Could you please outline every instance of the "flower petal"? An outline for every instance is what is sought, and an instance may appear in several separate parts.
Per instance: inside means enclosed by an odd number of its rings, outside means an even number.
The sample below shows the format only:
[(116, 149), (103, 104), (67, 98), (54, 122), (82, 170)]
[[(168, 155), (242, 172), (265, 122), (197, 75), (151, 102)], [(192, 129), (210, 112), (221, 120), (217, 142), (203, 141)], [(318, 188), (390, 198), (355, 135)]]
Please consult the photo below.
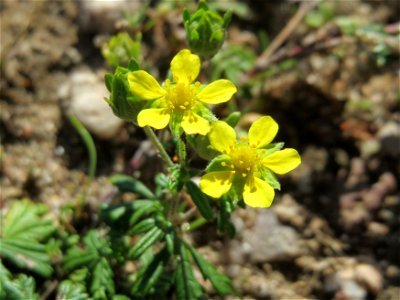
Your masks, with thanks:
[(269, 116), (264, 116), (255, 121), (250, 127), (248, 136), (250, 145), (254, 145), (258, 148), (268, 145), (275, 137), (278, 131), (278, 124)]
[(211, 128), (209, 135), (209, 140), (212, 147), (219, 152), (227, 154), (236, 143), (236, 133), (234, 129), (226, 123), (222, 121), (219, 121), (212, 123)]
[(181, 125), (186, 134), (195, 134), (206, 135), (210, 130), (210, 126), (209, 121), (190, 111), (189, 111), (184, 114)]
[(171, 62), (171, 69), (174, 81), (176, 82), (189, 84), (194, 81), (197, 77), (199, 73), (200, 69), (200, 58), (196, 55), (191, 53), (189, 49), (183, 49), (179, 53), (175, 55)]
[(289, 172), (299, 166), (301, 162), (301, 158), (297, 151), (291, 148), (288, 148), (283, 150), (275, 152), (263, 159), (263, 164), (269, 169), (278, 174), (284, 174)]
[(200, 189), (206, 194), (212, 197), (217, 198), (221, 197), (223, 194), (227, 193), (230, 189), (232, 184), (233, 172), (231, 171), (224, 171), (220, 172), (212, 172), (205, 175), (201, 177), (200, 182)]
[(138, 118), (138, 125), (141, 127), (147, 126), (147, 125), (152, 127), (156, 129), (160, 129), (164, 128), (168, 125), (170, 118), (170, 114), (167, 109), (163, 108), (159, 108), (157, 109), (145, 109), (141, 111), (138, 115), (137, 120)]
[(197, 94), (199, 100), (205, 103), (212, 104), (216, 104), (226, 102), (231, 99), (232, 96), (237, 90), (234, 84), (230, 80), (220, 79), (222, 80), (217, 80), (213, 82), (208, 85)]
[(156, 99), (162, 97), (167, 92), (162, 88), (154, 77), (145, 71), (139, 70), (128, 74), (128, 80), (131, 91), (133, 94), (139, 97), (143, 100), (151, 100)]
[(274, 189), (266, 182), (256, 177), (249, 177), (246, 182), (243, 193), (243, 198), (245, 203), (250, 206), (255, 207), (261, 207), (265, 208), (270, 206), (272, 204), (275, 194)]

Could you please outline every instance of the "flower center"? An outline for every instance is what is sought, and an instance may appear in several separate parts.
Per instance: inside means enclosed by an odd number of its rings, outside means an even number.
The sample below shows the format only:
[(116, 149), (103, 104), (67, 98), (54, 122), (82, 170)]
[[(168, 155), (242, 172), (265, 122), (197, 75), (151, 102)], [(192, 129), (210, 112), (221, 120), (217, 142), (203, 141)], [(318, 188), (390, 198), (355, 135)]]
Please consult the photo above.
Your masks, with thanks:
[(190, 110), (196, 105), (197, 101), (196, 96), (198, 87), (201, 85), (198, 81), (194, 84), (188, 84), (180, 82), (176, 83), (175, 85), (171, 85), (170, 81), (166, 79), (165, 88), (167, 93), (166, 96), (166, 103), (168, 108), (173, 111), (183, 111)]
[(247, 138), (242, 138), (240, 142), (236, 144), (229, 154), (232, 162), (232, 167), (236, 173), (244, 177), (248, 175), (257, 171), (259, 167), (261, 162), (261, 158), (259, 157), (257, 149), (248, 144)]

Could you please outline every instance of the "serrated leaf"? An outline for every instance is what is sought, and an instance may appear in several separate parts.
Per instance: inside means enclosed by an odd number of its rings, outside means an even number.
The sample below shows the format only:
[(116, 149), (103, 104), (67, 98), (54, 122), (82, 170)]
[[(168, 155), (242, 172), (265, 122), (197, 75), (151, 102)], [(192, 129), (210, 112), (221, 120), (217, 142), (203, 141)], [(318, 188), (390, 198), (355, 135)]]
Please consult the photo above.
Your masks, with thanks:
[(51, 221), (43, 218), (43, 215), (47, 210), (46, 206), (34, 204), (28, 201), (15, 201), (5, 216), (0, 241), (1, 245), (0, 250), (0, 255), (7, 258), (19, 267), (31, 270), (45, 277), (50, 276), (53, 270), (51, 266), (51, 260), (47, 250), (46, 246), (43, 242), (54, 232), (55, 228)]
[(129, 253), (129, 257), (133, 258), (131, 259), (136, 259), (140, 257), (147, 249), (160, 240), (164, 236), (164, 232), (160, 229), (157, 227), (155, 227), (149, 231), (144, 235), (142, 237), (135, 245), (131, 250)]
[(57, 297), (56, 295), (56, 300), (67, 300), (71, 299), (76, 300), (85, 300), (89, 299), (89, 295), (86, 292), (85, 286), (83, 284), (71, 281), (72, 280), (65, 280), (63, 281), (62, 281), (58, 288)]
[(170, 253), (168, 251), (166, 247), (161, 250), (161, 251), (157, 253), (149, 263), (140, 269), (137, 275), (137, 279), (134, 284), (132, 291), (133, 295), (146, 296), (149, 292), (157, 282), (163, 273), (168, 262), (170, 257)]
[(212, 208), (210, 204), (210, 198), (204, 194), (194, 182), (190, 180), (186, 184), (186, 185), (188, 192), (191, 196), (193, 201), (201, 214), (205, 219), (210, 220), (213, 218), (213, 213)]
[(204, 299), (203, 291), (201, 286), (194, 277), (193, 270), (187, 250), (181, 242), (179, 248), (179, 255), (176, 268), (175, 282), (176, 286), (176, 300), (191, 300)]
[[(111, 296), (115, 294), (115, 288), (113, 278), (114, 275), (110, 265), (106, 258), (102, 257), (99, 261), (94, 268), (92, 276), (92, 281), (90, 289), (91, 293), (93, 294), (95, 299), (98, 298), (103, 298), (102, 295)], [(109, 299), (109, 297), (106, 298)]]
[(116, 186), (119, 190), (121, 192), (131, 192), (136, 193), (146, 198), (150, 199), (154, 199), (155, 195), (140, 181), (130, 176), (125, 175), (121, 174), (115, 174), (117, 175), (113, 175), (110, 179), (111, 183)]
[(192, 255), (202, 274), (204, 279), (208, 279), (211, 283), (216, 291), (221, 295), (231, 295), (235, 294), (234, 288), (230, 279), (222, 273), (218, 272), (214, 265), (213, 265), (203, 258), (194, 248), (187, 244), (184, 245), (188, 248)]
[(35, 300), (39, 300), (39, 295), (35, 291), (35, 280), (31, 277), (24, 274), (20, 274), (14, 279), (11, 278), (11, 274), (0, 262), (0, 299), (17, 300), (24, 299)]
[(63, 266), (65, 270), (70, 271), (83, 266), (94, 266), (101, 257), (108, 254), (112, 254), (112, 249), (110, 248), (109, 241), (104, 237), (96, 230), (92, 230), (83, 238), (83, 242), (86, 248), (75, 246), (69, 249), (63, 261)]

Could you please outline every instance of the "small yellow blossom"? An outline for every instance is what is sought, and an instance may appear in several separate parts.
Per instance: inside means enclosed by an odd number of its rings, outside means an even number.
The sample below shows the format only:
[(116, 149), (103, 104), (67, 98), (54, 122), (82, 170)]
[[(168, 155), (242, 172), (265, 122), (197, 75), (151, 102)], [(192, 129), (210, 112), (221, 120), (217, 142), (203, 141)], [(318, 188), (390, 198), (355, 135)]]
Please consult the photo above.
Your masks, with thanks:
[(200, 70), (200, 58), (186, 49), (181, 51), (171, 60), (171, 69), (173, 82), (167, 79), (164, 86), (160, 86), (154, 77), (145, 71), (141, 70), (132, 72), (128, 76), (128, 81), (133, 94), (144, 100), (158, 100), (151, 103), (150, 108), (142, 110), (138, 115), (138, 125), (142, 127), (147, 125), (157, 129), (165, 128), (172, 120), (179, 123), (185, 133), (206, 135), (210, 129), (210, 124), (208, 120), (203, 117), (203, 112), (207, 109), (205, 104), (216, 104), (228, 101), (237, 90), (231, 81), (222, 79), (215, 81), (204, 87), (198, 81), (194, 82), (198, 75)]
[(244, 202), (248, 205), (254, 207), (269, 207), (274, 199), (274, 189), (270, 184), (265, 181), (266, 174), (270, 174), (271, 171), (277, 174), (284, 174), (294, 169), (301, 163), (301, 159), (298, 153), (295, 149), (288, 148), (283, 150), (273, 151), (268, 146), (277, 134), (278, 130), (278, 125), (270, 116), (264, 116), (255, 121), (249, 129), (248, 138), (241, 138), (238, 142), (234, 129), (224, 122), (220, 121), (213, 123), (209, 136), (209, 140), (212, 147), (222, 154), (214, 159), (207, 169), (208, 173), (203, 176), (200, 181), (200, 187), (203, 192), (211, 197), (218, 198), (227, 193), (233, 188), (237, 189), (242, 193)]

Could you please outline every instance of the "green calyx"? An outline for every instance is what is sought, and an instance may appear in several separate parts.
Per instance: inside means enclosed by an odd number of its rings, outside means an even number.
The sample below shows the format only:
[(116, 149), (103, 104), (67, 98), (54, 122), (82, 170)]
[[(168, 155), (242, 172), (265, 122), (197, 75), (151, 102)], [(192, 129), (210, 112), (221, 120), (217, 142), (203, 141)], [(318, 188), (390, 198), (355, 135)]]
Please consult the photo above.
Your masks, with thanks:
[(223, 44), (226, 34), (226, 30), (231, 18), (231, 12), (229, 11), (225, 14), (223, 18), (217, 13), (211, 10), (204, 1), (201, 1), (196, 11), (191, 15), (186, 9), (183, 14), (184, 23), (187, 35), (187, 40), (190, 47), (196, 53), (205, 58), (210, 58), (216, 54)]
[(129, 63), (128, 68), (117, 67), (113, 75), (109, 73), (105, 75), (106, 86), (110, 93), (110, 97), (107, 99), (105, 99), (112, 109), (114, 114), (118, 117), (125, 120), (130, 121), (136, 122), (138, 113), (144, 108), (145, 103), (132, 94), (127, 80), (127, 76), (130, 72), (138, 70), (139, 68), (138, 64), (133, 60)]

